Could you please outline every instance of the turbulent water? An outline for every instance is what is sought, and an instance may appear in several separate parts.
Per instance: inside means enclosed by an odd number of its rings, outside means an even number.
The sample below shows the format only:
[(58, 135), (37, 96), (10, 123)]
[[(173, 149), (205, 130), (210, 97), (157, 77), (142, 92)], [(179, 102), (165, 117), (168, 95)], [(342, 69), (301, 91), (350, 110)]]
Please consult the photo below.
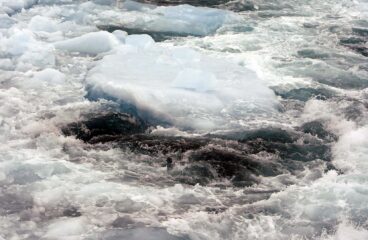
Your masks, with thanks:
[(368, 2), (364, 0), (154, 0), (128, 1), (102, 0), (85, 1), (68, 0), (0, 0), (0, 239), (131, 240), (314, 239), (337, 240), (368, 239)]

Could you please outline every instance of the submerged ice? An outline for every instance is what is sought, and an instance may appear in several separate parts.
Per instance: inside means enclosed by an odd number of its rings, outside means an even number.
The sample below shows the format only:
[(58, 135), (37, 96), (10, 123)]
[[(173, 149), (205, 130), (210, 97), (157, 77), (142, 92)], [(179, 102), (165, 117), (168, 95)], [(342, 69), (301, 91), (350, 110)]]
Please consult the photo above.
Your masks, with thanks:
[(0, 167), (0, 239), (183, 239), (190, 240), (223, 239), (308, 239), (331, 240), (368, 239), (367, 177), (368, 135), (367, 48), (367, 2), (362, 0), (292, 1), (271, 0), (231, 1), (179, 0), (175, 1), (55, 0), (0, 0)]

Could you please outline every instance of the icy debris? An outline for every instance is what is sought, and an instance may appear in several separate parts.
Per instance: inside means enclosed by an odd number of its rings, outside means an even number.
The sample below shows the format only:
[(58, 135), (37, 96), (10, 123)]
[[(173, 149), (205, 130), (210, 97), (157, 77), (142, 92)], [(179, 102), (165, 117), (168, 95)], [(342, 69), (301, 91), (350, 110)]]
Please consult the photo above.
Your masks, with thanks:
[(196, 35), (207, 35), (214, 32), (224, 24), (231, 19), (230, 13), (225, 11), (206, 8), (202, 8), (194, 7), (187, 5), (180, 5), (182, 6), (166, 7), (159, 7), (153, 11), (155, 13), (164, 17), (162, 17), (157, 19), (156, 23), (154, 23), (149, 27), (153, 30), (160, 31), (167, 31), (185, 33)]
[(144, 28), (152, 31), (163, 32), (172, 32), (187, 33), (193, 35), (207, 35), (214, 32), (224, 24), (234, 21), (236, 19), (235, 15), (230, 12), (223, 10), (201, 7), (196, 7), (188, 5), (149, 7), (145, 4), (142, 4), (131, 1), (126, 1), (123, 6), (126, 9), (146, 14), (150, 16), (149, 20), (142, 17), (138, 15), (135, 24), (139, 26), (144, 26)]
[(25, 88), (28, 89), (42, 89), (46, 87), (53, 87), (60, 86), (64, 84), (65, 84), (65, 75), (59, 71), (55, 69), (49, 68), (44, 68), (46, 69), (33, 73), (33, 76), (27, 79), (23, 79), (25, 80), (19, 83)]
[(8, 180), (11, 180), (13, 184), (16, 184), (23, 185), (35, 182), (40, 180), (41, 178), (31, 169), (26, 165), (25, 165), (11, 171), (8, 175)]
[(47, 68), (43, 70), (35, 73), (33, 77), (26, 83), (24, 83), (30, 87), (31, 87), (35, 88), (43, 86), (51, 86), (60, 85), (65, 83), (65, 75), (56, 69)]
[(125, 40), (128, 35), (128, 33), (124, 31), (120, 30), (116, 30), (111, 33), (121, 42), (123, 43), (127, 40)]
[(5, 46), (3, 47), (3, 51), (5, 51), (9, 54), (17, 56), (24, 54), (25, 52), (31, 48), (31, 46), (36, 44), (36, 40), (34, 38), (33, 33), (28, 30), (20, 30), (16, 29), (12, 35), (8, 38), (2, 39), (0, 39), (0, 41), (4, 43), (0, 45)]
[[(76, 52), (88, 54), (97, 54), (107, 52), (111, 50), (115, 47), (122, 43), (123, 37), (123, 33), (116, 32), (115, 35), (105, 31), (96, 32), (88, 33), (79, 37), (62, 41), (57, 42), (54, 44), (55, 48), (71, 52)], [(118, 37), (115, 36), (118, 35)]]
[(15, 20), (7, 15), (8, 14), (1, 14), (1, 10), (0, 13), (0, 29), (5, 29), (10, 27), (16, 23), (16, 20)]
[(1, 6), (9, 14), (13, 14), (23, 9), (28, 9), (32, 7), (37, 4), (62, 4), (71, 3), (75, 0), (10, 0), (0, 0), (0, 9), (1, 11)]
[(49, 19), (49, 18), (37, 15), (32, 18), (29, 23), (28, 26), (30, 30), (35, 31), (53, 32), (57, 31), (58, 29), (57, 23), (51, 19)]
[(122, 1), (122, 11), (115, 11), (107, 10), (106, 6), (97, 5), (90, 2), (82, 4), (81, 6), (86, 12), (93, 13), (89, 17), (97, 25), (106, 26), (120, 26), (127, 29), (145, 31), (149, 32), (164, 33), (175, 35), (185, 35), (204, 36), (215, 33), (218, 29), (227, 24), (232, 24), (239, 21), (240, 17), (229, 11), (218, 9), (203, 7), (196, 7), (189, 5), (165, 6), (157, 6), (135, 2), (136, 1)]
[(18, 59), (17, 70), (22, 71), (26, 71), (34, 68), (35, 67), (41, 68), (50, 67), (54, 67), (55, 63), (54, 49), (53, 47), (49, 45), (43, 44), (43, 46), (41, 45), (37, 45), (29, 51), (28, 51), (24, 54)]
[(48, 226), (48, 230), (44, 237), (48, 238), (49, 239), (65, 239), (65, 237), (75, 236), (78, 235), (78, 236), (86, 232), (87, 228), (88, 220), (84, 217), (79, 217), (77, 218), (62, 218), (56, 221)]
[(196, 69), (184, 69), (183, 71), (179, 72), (179, 73), (172, 83), (172, 86), (176, 88), (188, 89), (192, 89), (198, 92), (204, 92), (211, 91), (215, 90), (216, 77), (214, 74)]
[[(53, 53), (54, 49), (52, 45), (42, 42), (36, 40), (33, 33), (28, 30), (22, 30), (15, 28), (9, 32), (7, 36), (0, 38), (0, 53), (7, 57), (11, 59), (16, 59), (15, 64), (15, 69), (19, 71), (26, 71), (31, 69), (34, 67), (39, 67), (41, 68), (54, 66), (55, 62), (55, 58)], [(6, 65), (9, 65), (9, 59), (8, 61)], [(5, 68), (9, 68), (9, 66), (5, 66)]]
[(29, 184), (51, 177), (55, 175), (64, 174), (70, 172), (70, 171), (66, 166), (61, 163), (53, 163), (33, 164), (29, 164), (13, 163), (15, 164), (4, 167), (3, 172), (0, 172), (0, 175), (2, 175), (6, 178), (0, 177), (0, 182), (17, 184), (22, 185)]
[(37, 3), (37, 0), (10, 0), (12, 1), (6, 0), (0, 0), (0, 9), (4, 10), (6, 13), (11, 14), (24, 8), (28, 8)]
[(154, 40), (148, 35), (143, 34), (141, 35), (130, 35), (126, 37), (125, 43), (128, 45), (134, 46), (138, 48), (143, 48), (148, 47), (153, 44), (154, 44)]

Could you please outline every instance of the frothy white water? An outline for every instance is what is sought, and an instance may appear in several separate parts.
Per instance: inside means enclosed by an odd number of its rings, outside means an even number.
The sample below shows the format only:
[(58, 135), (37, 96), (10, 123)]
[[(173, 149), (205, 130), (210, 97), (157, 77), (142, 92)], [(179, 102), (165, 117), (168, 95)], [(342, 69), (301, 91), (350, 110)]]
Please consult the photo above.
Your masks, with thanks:
[[(113, 239), (138, 236), (156, 239), (180, 237), (189, 239), (366, 239), (368, 211), (367, 166), (368, 147), (367, 136), (367, 91), (363, 90), (366, 73), (364, 56), (339, 45), (336, 38), (352, 34), (351, 27), (365, 28), (366, 6), (364, 2), (332, 1), (323, 2), (291, 2), (282, 10), (278, 8), (250, 13), (235, 14), (227, 11), (186, 6), (174, 7), (157, 7), (131, 3), (137, 8), (116, 8), (112, 6), (70, 1), (38, 1), (42, 3), (71, 3), (64, 5), (34, 5), (35, 1), (0, 1), (2, 11), (11, 15), (0, 16), (0, 165), (0, 239)], [(261, 177), (258, 185), (244, 188), (173, 184), (162, 162), (166, 160), (103, 145), (92, 146), (72, 137), (65, 137), (59, 129), (66, 124), (78, 121), (84, 115), (102, 111), (115, 104), (104, 100), (93, 102), (84, 97), (87, 83), (109, 96), (131, 102), (145, 110), (157, 112), (171, 120), (175, 126), (168, 128), (157, 127), (152, 135), (194, 136), (180, 128), (228, 128), (238, 130), (239, 125), (248, 126), (250, 117), (254, 126), (261, 127), (264, 119), (286, 125), (318, 120), (339, 137), (332, 147), (332, 162), (336, 168), (325, 172), (324, 163), (319, 159), (303, 164), (304, 168), (293, 174), (288, 172), (274, 177)], [(117, 24), (123, 19), (129, 20), (130, 27), (141, 27), (156, 31), (174, 31), (202, 35), (218, 31), (216, 35), (203, 38), (185, 38), (157, 44), (148, 36), (101, 32), (94, 25), (110, 23)], [(290, 90), (322, 87), (332, 91), (332, 97), (302, 101), (304, 92), (291, 95)], [(285, 104), (281, 119), (269, 115), (277, 104)], [(271, 85), (287, 97), (292, 96), (289, 100), (277, 99), (267, 85)], [(244, 23), (250, 24), (254, 31), (238, 32), (234, 26), (242, 28)], [(236, 15), (236, 21), (227, 22), (228, 15)], [(261, 161), (267, 161), (267, 155), (257, 154)], [(304, 13), (303, 17), (289, 15), (294, 12)], [(330, 85), (336, 80), (342, 80), (340, 85)], [(347, 79), (355, 82), (353, 88), (349, 85)], [(268, 197), (261, 197), (267, 191), (271, 192)], [(21, 7), (32, 7), (28, 10), (20, 11)], [(322, 78), (329, 78), (330, 82), (322, 82)], [(264, 5), (259, 0), (259, 10)], [(198, 28), (190, 28), (195, 23)]]

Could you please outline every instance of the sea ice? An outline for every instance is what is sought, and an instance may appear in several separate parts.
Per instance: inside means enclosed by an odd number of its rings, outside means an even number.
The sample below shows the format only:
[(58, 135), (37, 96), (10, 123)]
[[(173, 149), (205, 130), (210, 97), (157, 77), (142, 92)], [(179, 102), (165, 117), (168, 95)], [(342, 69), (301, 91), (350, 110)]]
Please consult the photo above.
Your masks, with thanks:
[(10, 27), (17, 22), (15, 21), (17, 20), (15, 20), (7, 15), (8, 14), (1, 14), (1, 10), (0, 12), (0, 29), (5, 29)]
[[(215, 31), (225, 23), (234, 20), (235, 17), (229, 12), (222, 10), (207, 8), (195, 7), (188, 5), (182, 5), (166, 7), (157, 7), (153, 9), (145, 8), (142, 6), (137, 7), (138, 3), (127, 1), (124, 5), (128, 10), (132, 9), (141, 11), (145, 13), (149, 12), (152, 16), (153, 20), (144, 22), (145, 28), (154, 31), (163, 32), (161, 31), (170, 32), (186, 33), (193, 35), (207, 35)], [(138, 19), (138, 23), (142, 19)]]
[(235, 121), (254, 114), (274, 111), (277, 102), (273, 93), (252, 71), (229, 60), (221, 59), (217, 57), (206, 56), (192, 49), (180, 47), (166, 48), (153, 43), (148, 36), (143, 35), (127, 36), (127, 44), (116, 49), (116, 53), (104, 57), (89, 73), (87, 80), (92, 94), (100, 92), (121, 100), (126, 103), (135, 105), (141, 111), (147, 111), (160, 116), (181, 127), (204, 129), (222, 128), (231, 119)]
[[(13, 64), (16, 66), (16, 70), (21, 71), (26, 71), (31, 69), (34, 67), (52, 67), (55, 63), (55, 58), (53, 54), (54, 49), (52, 45), (37, 40), (32, 32), (26, 29), (13, 28), (9, 33), (0, 39), (0, 53), (11, 59), (16, 59), (16, 64)], [(9, 61), (5, 62), (2, 62), (6, 65), (8, 65)], [(4, 67), (9, 69), (9, 65)]]
[(29, 29), (33, 31), (39, 31), (50, 32), (54, 32), (58, 30), (57, 23), (49, 18), (37, 15), (31, 19), (28, 25)]
[(65, 83), (65, 75), (59, 71), (54, 69), (48, 68), (47, 68), (43, 70), (35, 73), (33, 77), (23, 84), (26, 86), (32, 88), (39, 88), (43, 86), (53, 86), (60, 85), (64, 83)]
[(27, 50), (31, 48), (32, 45), (36, 43), (36, 41), (34, 38), (33, 33), (28, 30), (23, 30), (15, 29), (13, 34), (8, 38), (6, 39), (7, 38), (0, 39), (2, 43), (0, 46), (1, 49), (7, 53), (13, 55), (18, 56), (24, 54)]
[(97, 54), (110, 51), (115, 47), (122, 43), (121, 41), (123, 35), (116, 33), (117, 37), (115, 35), (105, 31), (96, 32), (88, 33), (79, 37), (57, 42), (54, 44), (55, 48), (71, 52), (76, 52), (88, 54)]
[(154, 42), (154, 40), (148, 35), (143, 34), (141, 35), (131, 35), (127, 36), (125, 41), (126, 43), (126, 44), (134, 46), (140, 48), (144, 48), (149, 46), (153, 44)]
[(122, 3), (122, 12), (117, 12), (109, 10), (105, 10), (104, 6), (100, 6), (90, 3), (83, 4), (83, 9), (96, 15), (92, 19), (99, 25), (111, 25), (122, 26), (129, 29), (138, 29), (147, 31), (173, 33), (178, 34), (203, 36), (214, 33), (218, 29), (224, 25), (233, 23), (239, 20), (239, 17), (229, 11), (218, 9), (202, 7), (196, 7), (189, 5), (165, 6), (157, 6), (139, 3), (134, 1), (126, 1)]
[(5, 0), (0, 0), (0, 10), (3, 9), (6, 13), (11, 14), (12, 14), (16, 11), (18, 11), (24, 8), (28, 8), (37, 3), (37, 0), (11, 0), (13, 1)]

